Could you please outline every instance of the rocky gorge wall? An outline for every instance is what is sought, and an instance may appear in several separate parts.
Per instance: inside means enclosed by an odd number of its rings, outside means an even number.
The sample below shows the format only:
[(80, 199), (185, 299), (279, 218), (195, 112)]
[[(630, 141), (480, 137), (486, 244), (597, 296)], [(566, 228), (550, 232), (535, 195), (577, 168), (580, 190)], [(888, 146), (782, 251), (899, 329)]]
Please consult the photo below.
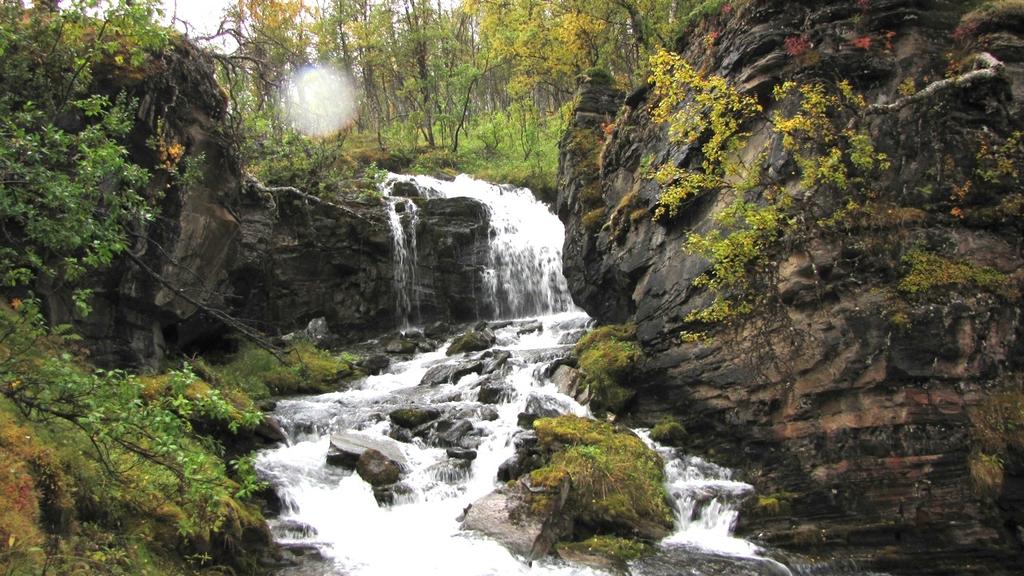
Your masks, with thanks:
[[(651, 425), (667, 415), (686, 425), (689, 449), (736, 468), (760, 493), (740, 518), (740, 532), (782, 549), (854, 561), (898, 574), (1015, 574), (1024, 559), (1024, 455), (1005, 422), (1019, 421), (1024, 346), (1020, 294), (1022, 278), (1020, 156), (1007, 160), (1015, 177), (997, 181), (979, 177), (987, 150), (1024, 128), (1024, 43), (1019, 10), (981, 21), (960, 20), (970, 8), (959, 2), (915, 0), (796, 2), (756, 0), (734, 3), (687, 29), (676, 49), (702, 73), (720, 75), (766, 108), (742, 129), (755, 135), (739, 157), (765, 151), (764, 167), (795, 201), (790, 213), (801, 224), (773, 241), (764, 267), (753, 271), (757, 305), (752, 313), (719, 324), (696, 322), (691, 314), (712, 304), (714, 292), (693, 282), (712, 269), (707, 259), (686, 249), (688, 235), (724, 228), (718, 216), (738, 194), (729, 188), (706, 192), (684, 202), (676, 216), (652, 219), (662, 189), (649, 172), (650, 165), (701, 166), (699, 142), (676, 144), (650, 115), (655, 101), (649, 86), (626, 96), (598, 75), (584, 79), (573, 120), (561, 144), (557, 210), (566, 226), (565, 271), (576, 302), (603, 323), (634, 322), (646, 358), (631, 386), (638, 392), (625, 417), (633, 424)], [(864, 115), (857, 121), (891, 162), (853, 209), (842, 211), (852, 198), (802, 186), (793, 157), (769, 128), (773, 112), (785, 111), (786, 103), (772, 101), (772, 88), (786, 80), (835, 84), (842, 79), (884, 113)], [(982, 53), (1001, 63), (979, 81), (953, 81), (983, 68), (970, 65)], [(971, 276), (983, 270), (1000, 278), (998, 290)], [(845, 222), (837, 228), (815, 224), (838, 214)], [(756, 204), (767, 205), (764, 188), (748, 193)], [(947, 77), (952, 80), (931, 93), (925, 89)], [(1004, 432), (993, 449), (993, 427)], [(927, 290), (910, 286), (929, 277)]]
[[(228, 98), (216, 81), (211, 57), (181, 39), (136, 71), (99, 69), (94, 83), (115, 95), (123, 91), (141, 102), (129, 146), (132, 161), (148, 169), (152, 176), (144, 194), (154, 206), (156, 217), (131, 231), (131, 247), (114, 265), (91, 277), (93, 312), (86, 317), (77, 316), (69, 293), (60, 287), (40, 286), (52, 323), (74, 323), (95, 363), (108, 366), (157, 365), (173, 353), (214, 346), (235, 329), (249, 329), (273, 337), (303, 328), (313, 318), (324, 317), (330, 330), (341, 340), (353, 340), (383, 333), (402, 325), (395, 312), (395, 259), (385, 200), (379, 198), (323, 200), (290, 187), (268, 188), (244, 176), (226, 120)], [(470, 321), (478, 317), (469, 294), (488, 244), (489, 217), (486, 207), (472, 199), (416, 198), (420, 208), (419, 235), (424, 321)]]

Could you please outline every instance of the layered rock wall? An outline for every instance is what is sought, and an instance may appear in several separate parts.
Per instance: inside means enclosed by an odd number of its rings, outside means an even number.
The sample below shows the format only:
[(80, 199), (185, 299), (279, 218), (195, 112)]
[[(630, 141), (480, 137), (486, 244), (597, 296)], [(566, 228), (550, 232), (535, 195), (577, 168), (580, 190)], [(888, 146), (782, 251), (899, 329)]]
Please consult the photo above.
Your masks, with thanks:
[[(735, 4), (689, 29), (677, 48), (700, 71), (721, 75), (765, 106), (767, 111), (743, 129), (755, 134), (748, 149), (767, 150), (766, 171), (779, 176), (796, 203), (794, 213), (811, 222), (775, 242), (764, 270), (755, 271), (758, 306), (753, 313), (718, 326), (687, 322), (687, 316), (709, 305), (715, 295), (692, 282), (710, 269), (709, 261), (685, 249), (687, 235), (722, 227), (715, 218), (737, 193), (720, 189), (689, 200), (675, 218), (652, 219), (661, 189), (645, 170), (666, 163), (692, 168), (700, 165), (696, 146), (671, 144), (665, 127), (651, 121), (652, 92), (645, 87), (624, 98), (599, 77), (583, 82), (581, 103), (561, 147), (558, 211), (567, 227), (565, 271), (578, 304), (603, 322), (634, 321), (647, 357), (628, 418), (648, 426), (666, 415), (680, 420), (690, 433), (691, 449), (738, 468), (763, 496), (741, 518), (741, 531), (786, 549), (850, 558), (900, 574), (1010, 574), (1019, 569), (1024, 548), (1024, 459), (1013, 448), (1004, 454), (995, 488), (978, 479), (979, 414), (997, 398), (1021, 393), (1024, 352), (1020, 294), (1022, 274), (1020, 180), (988, 184), (977, 177), (985, 142), (1004, 141), (1022, 128), (1022, 40), (1011, 19), (958, 29), (965, 7), (959, 2), (893, 0), (808, 2), (755, 1)], [(837, 230), (813, 224), (846, 206), (848, 198), (801, 188), (793, 160), (776, 140), (758, 139), (779, 107), (771, 98), (771, 88), (785, 80), (847, 82), (871, 104), (888, 105), (941, 79), (970, 73), (979, 53), (988, 53), (1004, 64), (989, 80), (942, 91), (890, 112), (865, 116), (860, 123), (893, 166), (867, 185), (869, 209), (853, 215)], [(914, 294), (901, 283), (910, 275), (908, 255), (917, 249), (936, 254), (961, 270), (996, 270), (1004, 280), (996, 291), (968, 281), (942, 283), (934, 290)], [(709, 338), (680, 338), (686, 332), (706, 332)], [(816, 211), (800, 212), (812, 198)], [(768, 202), (754, 190), (754, 202)]]

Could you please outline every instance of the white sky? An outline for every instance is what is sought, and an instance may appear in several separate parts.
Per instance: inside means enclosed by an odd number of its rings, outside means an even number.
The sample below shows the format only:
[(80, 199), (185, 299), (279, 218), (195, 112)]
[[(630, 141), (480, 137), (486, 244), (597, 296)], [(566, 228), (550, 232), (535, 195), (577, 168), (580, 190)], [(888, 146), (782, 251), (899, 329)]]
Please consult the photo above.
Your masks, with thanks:
[[(233, 0), (161, 0), (167, 21), (176, 13), (177, 20), (183, 20), (189, 23), (192, 28), (190, 31), (192, 36), (200, 36), (215, 32), (221, 20), (225, 8), (233, 4)], [(184, 28), (178, 22), (176, 26), (179, 30)]]

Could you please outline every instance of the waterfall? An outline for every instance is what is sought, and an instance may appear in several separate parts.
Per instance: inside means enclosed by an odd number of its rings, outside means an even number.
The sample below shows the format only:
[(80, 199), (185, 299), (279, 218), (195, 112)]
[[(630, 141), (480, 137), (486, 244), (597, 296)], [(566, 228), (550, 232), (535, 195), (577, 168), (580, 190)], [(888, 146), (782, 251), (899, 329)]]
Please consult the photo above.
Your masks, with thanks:
[[(393, 244), (394, 277), (396, 296), (396, 317), (400, 319), (402, 328), (407, 329), (419, 320), (419, 298), (417, 273), (418, 267), (417, 241), (418, 207), (413, 200), (405, 198), (388, 198), (387, 208), (388, 220), (392, 234)], [(407, 216), (404, 220), (399, 212), (399, 205)]]
[[(489, 323), (496, 341), (490, 350), (447, 357), (447, 341), (432, 351), (402, 357), (381, 375), (370, 376), (341, 391), (318, 396), (281, 399), (272, 413), (287, 434), (288, 444), (259, 452), (256, 463), (259, 474), (276, 488), (284, 511), (270, 523), (278, 543), (304, 552), (296, 571), (284, 570), (280, 576), (391, 576), (405, 574), (448, 576), (513, 575), (597, 575), (605, 572), (548, 557), (526, 565), (490, 538), (460, 530), (459, 518), (467, 505), (495, 490), (499, 465), (515, 453), (514, 438), (520, 431), (519, 416), (533, 401), (564, 414), (589, 415), (589, 409), (559, 391), (547, 376), (553, 363), (564, 359), (592, 320), (572, 305), (561, 270), (562, 224), (526, 190), (491, 185), (462, 176), (453, 182), (398, 176), (438, 195), (475, 197), (491, 211), (491, 256), (481, 279), (493, 298), (492, 316), (521, 318)], [(666, 459), (666, 487), (677, 508), (677, 531), (659, 546), (654, 567), (635, 561), (629, 568), (637, 576), (677, 574), (677, 565), (693, 576), (788, 575), (783, 566), (759, 557), (757, 546), (731, 536), (739, 500), (750, 492), (750, 486), (732, 480), (729, 470), (653, 443), (642, 429), (638, 433)], [(394, 235), (395, 269), (399, 312), (408, 322), (416, 319), (416, 203), (408, 198), (388, 197), (388, 215)], [(401, 461), (402, 477), (382, 495), (354, 472), (326, 463), (333, 438), (354, 436), (375, 443)], [(433, 410), (432, 420), (412, 430), (393, 425), (397, 409)]]
[[(423, 196), (449, 198), (463, 197), (477, 200), (488, 209), (491, 230), (487, 265), (481, 272), (480, 282), (487, 297), (480, 310), (482, 319), (521, 318), (554, 314), (575, 310), (563, 272), (561, 255), (564, 229), (557, 217), (527, 189), (493, 184), (462, 175), (449, 182), (425, 176), (406, 176), (391, 174), (381, 188), (388, 196), (397, 182), (413, 183)], [(414, 309), (416, 300), (415, 257), (415, 212), (407, 227), (397, 213), (396, 206), (400, 204), (415, 206), (411, 200), (389, 197), (389, 215), (395, 248), (396, 291), (400, 292), (398, 314), (408, 326), (411, 302)]]

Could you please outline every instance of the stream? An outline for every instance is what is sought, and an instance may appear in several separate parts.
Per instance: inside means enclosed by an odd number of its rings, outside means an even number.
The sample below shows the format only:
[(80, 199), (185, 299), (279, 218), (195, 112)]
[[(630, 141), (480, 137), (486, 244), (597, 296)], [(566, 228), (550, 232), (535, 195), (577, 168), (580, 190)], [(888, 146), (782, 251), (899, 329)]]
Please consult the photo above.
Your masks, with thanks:
[[(566, 356), (592, 321), (572, 304), (561, 269), (562, 224), (528, 190), (497, 186), (462, 176), (453, 182), (393, 175), (389, 181), (412, 180), (426, 194), (473, 197), (487, 205), (491, 213), (491, 257), (483, 278), (491, 296), (489, 318), (515, 319), (488, 323), (496, 342), (490, 350), (445, 356), (450, 341), (392, 364), (383, 374), (368, 377), (337, 393), (279, 400), (273, 413), (286, 433), (288, 443), (258, 454), (257, 471), (274, 487), (283, 504), (283, 512), (270, 523), (279, 544), (303, 555), (296, 566), (282, 569), (281, 576), (512, 575), (580, 575), (604, 573), (550, 557), (527, 565), (493, 540), (461, 529), (459, 519), (467, 506), (496, 488), (498, 467), (513, 455), (519, 415), (539, 405), (563, 413), (589, 417), (589, 409), (556, 389), (549, 376), (551, 364)], [(636, 432), (664, 456), (668, 491), (677, 512), (676, 530), (651, 557), (629, 565), (636, 575), (779, 575), (803, 573), (767, 558), (755, 544), (732, 536), (740, 501), (752, 493), (752, 486), (733, 480), (730, 470), (651, 442), (643, 429)], [(325, 463), (333, 434), (354, 432), (398, 450), (407, 468), (400, 482), (379, 504), (373, 488), (354, 472)], [(396, 256), (397, 307), (409, 332), (418, 323), (415, 268), (415, 229), (405, 227), (394, 206), (406, 202), (403, 212), (416, 210), (413, 201), (388, 197)], [(404, 438), (393, 430), (387, 414), (397, 408), (435, 409), (446, 433)], [(481, 403), (481, 390), (498, 380), (504, 393)], [(459, 376), (458, 367), (478, 360), (484, 368)], [(439, 383), (430, 376), (446, 370), (457, 375)], [(502, 369), (486, 373), (502, 357)]]

